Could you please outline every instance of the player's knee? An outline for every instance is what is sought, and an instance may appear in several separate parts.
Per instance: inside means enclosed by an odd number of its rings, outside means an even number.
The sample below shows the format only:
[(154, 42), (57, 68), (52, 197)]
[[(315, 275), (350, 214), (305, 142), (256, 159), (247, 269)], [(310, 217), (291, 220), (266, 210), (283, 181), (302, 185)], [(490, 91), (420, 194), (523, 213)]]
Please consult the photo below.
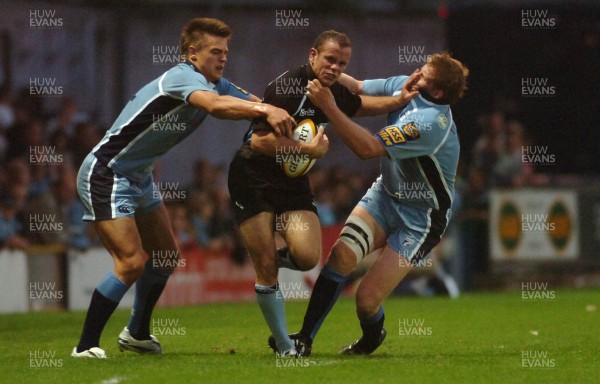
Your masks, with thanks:
[(342, 269), (347, 273), (350, 273), (362, 259), (374, 249), (374, 236), (372, 228), (364, 220), (357, 216), (351, 215), (347, 220), (334, 247), (333, 254), (335, 258), (340, 260), (331, 263)]
[(137, 257), (130, 257), (122, 259), (117, 263), (117, 272), (128, 282), (133, 282), (140, 278), (144, 272), (144, 259), (141, 256)]
[(292, 257), (293, 262), (299, 271), (308, 271), (316, 267), (321, 257), (320, 249), (316, 250), (306, 249), (308, 250), (291, 250), (290, 253)]
[(318, 263), (318, 259), (310, 260), (298, 260), (294, 259), (294, 261), (299, 271), (308, 271), (314, 268)]
[(355, 253), (346, 245), (338, 240), (334, 246), (327, 262), (328, 265), (337, 272), (343, 275), (347, 275), (351, 273), (356, 267), (357, 263), (357, 259)]

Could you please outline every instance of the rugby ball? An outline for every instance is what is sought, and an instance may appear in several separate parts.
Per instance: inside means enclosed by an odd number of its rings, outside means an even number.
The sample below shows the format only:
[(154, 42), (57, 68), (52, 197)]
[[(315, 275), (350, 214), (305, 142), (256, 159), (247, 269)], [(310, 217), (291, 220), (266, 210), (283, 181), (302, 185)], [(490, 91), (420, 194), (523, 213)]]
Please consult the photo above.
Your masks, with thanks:
[[(304, 155), (297, 153), (292, 153), (295, 151), (289, 150), (288, 153), (282, 153), (283, 158), (282, 165), (284, 172), (288, 177), (293, 178), (305, 175), (312, 168), (316, 161), (316, 159), (309, 158), (308, 155)], [(316, 135), (317, 131), (314, 122), (310, 119), (305, 119), (297, 124), (293, 132), (292, 139), (296, 141), (307, 143), (311, 142)]]

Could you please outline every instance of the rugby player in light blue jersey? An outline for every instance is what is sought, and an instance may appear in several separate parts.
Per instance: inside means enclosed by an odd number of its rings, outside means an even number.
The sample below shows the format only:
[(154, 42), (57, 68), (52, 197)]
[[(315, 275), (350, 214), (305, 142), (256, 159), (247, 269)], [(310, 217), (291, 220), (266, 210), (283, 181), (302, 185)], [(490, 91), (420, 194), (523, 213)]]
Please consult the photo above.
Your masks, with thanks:
[(373, 252), (378, 254), (377, 259), (361, 281), (356, 293), (357, 313), (363, 333), (361, 338), (340, 350), (344, 354), (371, 354), (385, 339), (383, 302), (416, 263), (422, 259), (438, 244), (450, 218), (450, 210), (454, 194), (454, 183), (459, 155), (459, 141), (450, 106), (459, 100), (465, 92), (468, 69), (445, 52), (431, 55), (427, 63), (409, 77), (399, 76), (386, 79), (358, 81), (348, 76), (340, 78), (340, 82), (355, 92), (373, 95), (400, 95), (408, 104), (403, 108), (388, 115), (387, 126), (374, 134), (353, 122), (337, 108), (330, 91), (316, 80), (310, 82), (307, 88), (308, 97), (323, 111), (338, 134), (354, 153), (363, 159), (381, 157), (381, 174), (351, 213), (316, 282), (309, 303), (301, 332), (290, 336), (304, 345), (304, 357), (310, 354), (312, 343), (324, 319), (337, 299), (349, 275), (366, 255)]
[(181, 54), (185, 60), (145, 86), (132, 97), (110, 129), (83, 162), (78, 175), (78, 191), (85, 208), (84, 220), (92, 221), (101, 240), (113, 258), (116, 266), (100, 282), (93, 292), (79, 344), (72, 351), (72, 357), (105, 358), (105, 352), (100, 348), (99, 341), (103, 328), (129, 287), (136, 281), (136, 294), (130, 321), (118, 337), (119, 349), (141, 353), (163, 353), (158, 339), (150, 334), (150, 320), (153, 309), (177, 263), (179, 252), (162, 199), (154, 193), (152, 171), (157, 160), (196, 129), (209, 114), (221, 119), (244, 119), (265, 118), (277, 133), (289, 136), (296, 121), (284, 110), (261, 102), (259, 98), (234, 85), (222, 77), (228, 54), (228, 44), (232, 31), (228, 25), (217, 19), (195, 17), (183, 29), (180, 41)]

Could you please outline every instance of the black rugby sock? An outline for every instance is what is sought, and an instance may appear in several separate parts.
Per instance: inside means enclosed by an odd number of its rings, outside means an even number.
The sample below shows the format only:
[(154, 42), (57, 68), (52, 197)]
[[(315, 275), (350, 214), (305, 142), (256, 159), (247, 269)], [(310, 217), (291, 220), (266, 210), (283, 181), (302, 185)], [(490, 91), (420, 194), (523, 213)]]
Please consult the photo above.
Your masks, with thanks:
[(100, 336), (109, 318), (117, 307), (119, 303), (110, 300), (101, 294), (98, 290), (94, 290), (86, 317), (80, 341), (77, 347), (77, 351), (78, 353), (89, 349), (93, 347), (99, 347), (99, 342)]
[(346, 277), (339, 274), (333, 270), (326, 264), (323, 268), (316, 282), (312, 292), (304, 319), (302, 329), (299, 333), (313, 341), (324, 320), (337, 300), (346, 281)]
[(143, 311), (140, 315), (139, 328), (135, 334), (131, 332), (131, 336), (138, 340), (150, 340), (150, 325), (151, 317), (153, 310), (163, 291), (167, 283), (160, 284), (154, 283), (156, 284), (152, 284), (147, 294), (145, 304), (143, 307)]
[(385, 317), (381, 306), (379, 312), (371, 318), (366, 320), (361, 320), (360, 324), (363, 334), (361, 342), (362, 346), (369, 350), (373, 350), (378, 346), (380, 342), (381, 332), (383, 328)]

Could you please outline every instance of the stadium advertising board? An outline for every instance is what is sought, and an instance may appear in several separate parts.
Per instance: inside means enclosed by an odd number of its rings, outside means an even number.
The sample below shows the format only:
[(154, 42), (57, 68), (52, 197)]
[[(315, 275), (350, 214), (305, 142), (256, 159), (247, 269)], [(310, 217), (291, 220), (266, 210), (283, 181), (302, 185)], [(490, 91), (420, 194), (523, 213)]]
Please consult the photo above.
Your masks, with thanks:
[(574, 259), (580, 256), (577, 199), (576, 191), (558, 190), (520, 189), (522, 190), (496, 190), (491, 193), (490, 200), (490, 252), (493, 260), (551, 260)]

